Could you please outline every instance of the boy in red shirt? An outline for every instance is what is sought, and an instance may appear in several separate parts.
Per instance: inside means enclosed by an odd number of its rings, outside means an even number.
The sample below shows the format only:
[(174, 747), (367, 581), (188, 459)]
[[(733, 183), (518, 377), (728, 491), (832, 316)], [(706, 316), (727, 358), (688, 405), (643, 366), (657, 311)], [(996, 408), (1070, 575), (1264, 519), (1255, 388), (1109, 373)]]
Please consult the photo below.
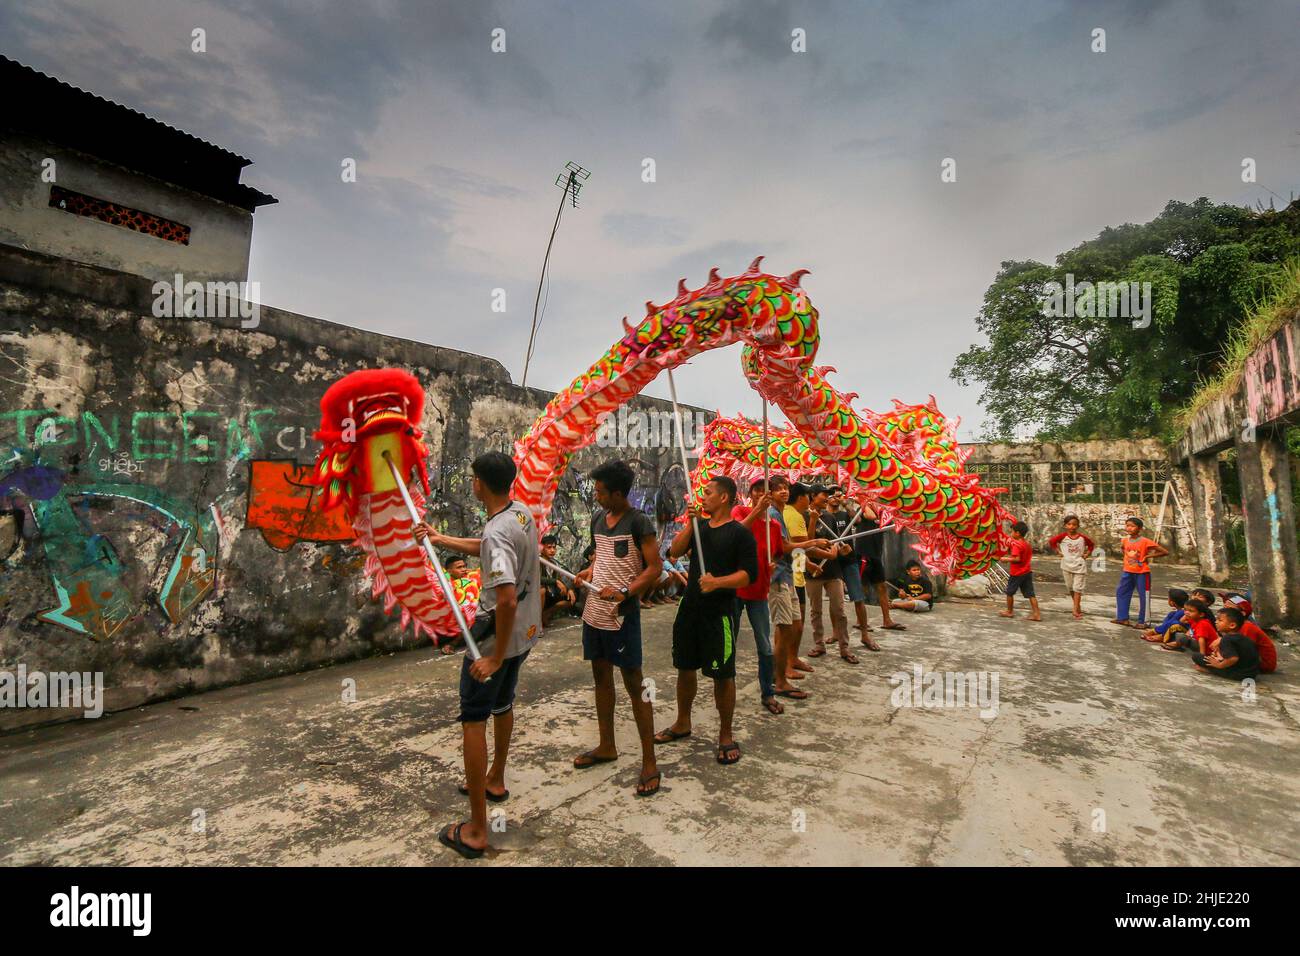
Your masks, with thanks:
[(1011, 528), (1012, 541), (1010, 553), (1009, 579), (1006, 590), (1007, 602), (1006, 610), (999, 612), (1001, 616), (1009, 618), (1014, 617), (1014, 595), (1018, 591), (1029, 600), (1031, 608), (1030, 621), (1041, 621), (1041, 615), (1035, 592), (1031, 565), (1033, 552), (1031, 546), (1024, 537), (1028, 530), (1027, 524), (1018, 520)]
[[(1147, 627), (1147, 605), (1150, 588), (1150, 569), (1148, 560), (1170, 554), (1167, 550), (1151, 539), (1142, 536), (1143, 522), (1138, 517), (1130, 517), (1125, 524), (1128, 536), (1121, 541), (1123, 556), (1123, 569), (1116, 593), (1117, 615), (1112, 623), (1143, 628)], [(1129, 618), (1132, 595), (1136, 589), (1139, 599), (1139, 619), (1136, 625), (1130, 624)]]
[(760, 478), (751, 484), (749, 491), (751, 505), (737, 503), (732, 510), (732, 518), (750, 530), (757, 542), (758, 575), (752, 583), (736, 592), (737, 598), (742, 602), (754, 634), (758, 659), (760, 693), (763, 706), (773, 715), (783, 713), (784, 707), (775, 695), (772, 622), (768, 600), (772, 566), (785, 552), (781, 524), (770, 516), (771, 501), (765, 482)]
[(1183, 625), (1186, 629), (1185, 633), (1175, 633), (1172, 627), (1169, 633), (1173, 635), (1173, 639), (1160, 645), (1164, 649), (1174, 651), (1188, 650), (1203, 655), (1208, 654), (1219, 637), (1218, 633), (1209, 617), (1209, 607), (1202, 599), (1191, 598), (1184, 605)]

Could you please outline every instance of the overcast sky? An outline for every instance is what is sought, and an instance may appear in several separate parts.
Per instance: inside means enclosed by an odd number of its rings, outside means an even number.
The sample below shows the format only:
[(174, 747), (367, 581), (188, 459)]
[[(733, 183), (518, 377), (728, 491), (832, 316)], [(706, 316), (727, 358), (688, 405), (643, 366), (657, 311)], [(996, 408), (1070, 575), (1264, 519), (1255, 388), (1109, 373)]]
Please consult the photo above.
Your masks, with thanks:
[[(948, 379), (953, 358), (973, 342), (980, 301), (1003, 259), (1050, 259), (1109, 225), (1148, 221), (1171, 199), (1253, 203), (1300, 192), (1300, 16), (1289, 2), (795, 2), (716, 0), (634, 2), (349, 0), (345, 3), (153, 0), (0, 0), (0, 52), (253, 159), (244, 181), (280, 199), (256, 214), (251, 272), (267, 304), (355, 326), (495, 356), (520, 380), (540, 265), (560, 194), (553, 180), (570, 159), (593, 171), (578, 209), (565, 212), (552, 256), (548, 303), (528, 384), (562, 388), (622, 334), (620, 318), (672, 297), (679, 277), (699, 286), (712, 265), (734, 275), (760, 253), (773, 273), (811, 268), (803, 284), (821, 314), (821, 362), (840, 369), (831, 381), (877, 410), (933, 394), (969, 439), (983, 422), (977, 393)], [(732, 349), (700, 357), (676, 374), (681, 399), (730, 413), (759, 413)], [(1241, 160), (1257, 160), (1258, 184), (1241, 183)], [(939, 180), (944, 157), (956, 159), (957, 182)], [(357, 183), (342, 183), (340, 163), (357, 160)], [(490, 311), (495, 287), (507, 292), (505, 314)], [(191, 52), (193, 29), (206, 30), (206, 53)], [(1106, 53), (1091, 52), (1093, 29), (1106, 30)], [(506, 53), (491, 52), (495, 28), (505, 29)], [(790, 49), (795, 28), (805, 30), (807, 53)], [(655, 159), (657, 182), (641, 181), (646, 157)], [(647, 393), (667, 397), (664, 379)]]

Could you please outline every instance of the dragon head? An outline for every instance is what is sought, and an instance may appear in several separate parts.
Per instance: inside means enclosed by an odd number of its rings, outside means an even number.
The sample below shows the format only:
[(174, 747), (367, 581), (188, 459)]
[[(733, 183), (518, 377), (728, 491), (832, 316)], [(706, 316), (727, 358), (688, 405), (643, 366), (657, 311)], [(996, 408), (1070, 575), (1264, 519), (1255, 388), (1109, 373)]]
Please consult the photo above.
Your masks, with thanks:
[(396, 368), (358, 370), (333, 383), (321, 399), (321, 424), (313, 436), (324, 445), (317, 458), (312, 481), (325, 490), (322, 506), (327, 509), (343, 503), (350, 516), (356, 513), (357, 498), (362, 494), (394, 487), (387, 459), (396, 464), (403, 479), (409, 481), (412, 470), (418, 475), (426, 495), (429, 489), (425, 461), (428, 452), (423, 442), (424, 390), (413, 376)]

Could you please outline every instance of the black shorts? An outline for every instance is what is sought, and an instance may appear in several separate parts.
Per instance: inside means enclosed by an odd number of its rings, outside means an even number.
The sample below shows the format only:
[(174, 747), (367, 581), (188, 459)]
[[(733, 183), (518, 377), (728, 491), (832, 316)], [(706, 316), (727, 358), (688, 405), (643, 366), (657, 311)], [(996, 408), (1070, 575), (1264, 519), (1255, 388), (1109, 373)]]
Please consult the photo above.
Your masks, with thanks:
[(673, 628), (672, 658), (674, 667), (680, 670), (699, 670), (707, 677), (718, 679), (735, 679), (735, 648), (740, 612), (739, 604), (733, 601), (730, 607), (717, 610), (684, 601), (679, 607)]
[(886, 579), (882, 560), (875, 556), (867, 556), (864, 560), (862, 574), (863, 582), (874, 586), (885, 583)]
[(1010, 575), (1006, 590), (1007, 596), (1014, 596), (1018, 591), (1026, 598), (1035, 598), (1035, 592), (1033, 578), (1033, 571), (1022, 574)]
[(485, 722), (489, 717), (505, 713), (512, 710), (520, 667), (528, 655), (528, 651), (517, 656), (504, 660), (500, 668), (485, 682), (480, 682), (470, 675), (470, 667), (474, 663), (468, 652), (464, 654), (459, 688), (461, 704), (459, 723)]

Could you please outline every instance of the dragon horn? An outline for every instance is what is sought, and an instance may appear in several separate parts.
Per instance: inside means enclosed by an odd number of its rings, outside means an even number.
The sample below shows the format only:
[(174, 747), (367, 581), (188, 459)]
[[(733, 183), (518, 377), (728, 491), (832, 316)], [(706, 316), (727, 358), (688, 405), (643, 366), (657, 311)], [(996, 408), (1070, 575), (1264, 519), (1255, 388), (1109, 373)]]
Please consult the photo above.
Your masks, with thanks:
[(631, 325), (627, 316), (624, 316), (622, 320), (623, 326), (625, 330), (625, 333), (631, 335), (634, 331), (634, 327)]
[(808, 274), (812, 271), (808, 269), (797, 269), (788, 276), (787, 275), (786, 280), (792, 287), (798, 287), (803, 276)]
[(762, 262), (765, 256), (760, 255), (753, 260), (747, 270), (747, 273), (758, 273)]
[(688, 294), (685, 276), (679, 280), (678, 287), (678, 296), (684, 296)]
[(709, 284), (719, 282), (721, 278), (718, 268), (715, 266), (710, 269), (708, 278)]
[(658, 309), (651, 300), (646, 300), (645, 304), (647, 312), (647, 316), (654, 314)]

